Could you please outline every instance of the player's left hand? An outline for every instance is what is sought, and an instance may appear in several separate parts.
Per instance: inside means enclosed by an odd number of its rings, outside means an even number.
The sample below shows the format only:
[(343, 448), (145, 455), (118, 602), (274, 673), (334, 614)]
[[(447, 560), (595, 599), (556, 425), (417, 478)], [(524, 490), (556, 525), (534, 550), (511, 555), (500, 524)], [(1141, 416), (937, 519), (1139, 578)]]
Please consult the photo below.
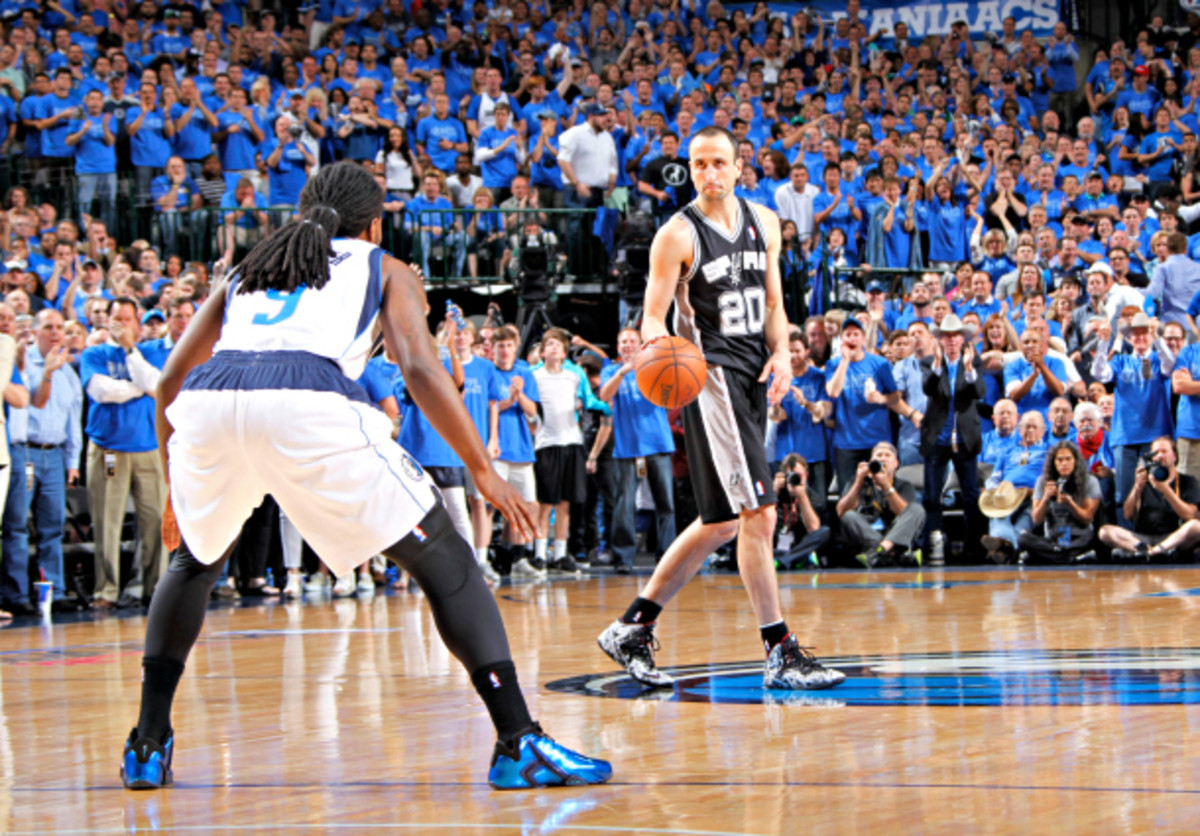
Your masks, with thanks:
[(792, 380), (792, 373), (789, 354), (771, 354), (758, 380), (760, 382), (771, 381), (767, 396), (770, 405), (778, 405), (787, 394)]
[(161, 531), (163, 544), (169, 553), (175, 551), (181, 545), (181, 535), (173, 508), (169, 490), (168, 492), (166, 504), (162, 514)]

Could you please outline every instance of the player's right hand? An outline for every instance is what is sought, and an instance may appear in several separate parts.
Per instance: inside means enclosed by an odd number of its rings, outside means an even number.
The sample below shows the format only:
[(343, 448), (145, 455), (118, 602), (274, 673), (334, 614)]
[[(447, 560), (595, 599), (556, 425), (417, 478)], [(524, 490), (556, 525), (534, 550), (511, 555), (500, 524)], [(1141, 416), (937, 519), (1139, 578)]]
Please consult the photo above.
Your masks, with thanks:
[(519, 536), (527, 540), (535, 539), (537, 529), (532, 506), (526, 503), (514, 487), (499, 477), (491, 467), (480, 473), (471, 472), (475, 485), (485, 499), (495, 508), (500, 511)]
[(173, 508), (169, 490), (168, 492), (166, 504), (162, 514), (161, 531), (163, 545), (169, 553), (175, 551), (181, 545), (181, 535)]

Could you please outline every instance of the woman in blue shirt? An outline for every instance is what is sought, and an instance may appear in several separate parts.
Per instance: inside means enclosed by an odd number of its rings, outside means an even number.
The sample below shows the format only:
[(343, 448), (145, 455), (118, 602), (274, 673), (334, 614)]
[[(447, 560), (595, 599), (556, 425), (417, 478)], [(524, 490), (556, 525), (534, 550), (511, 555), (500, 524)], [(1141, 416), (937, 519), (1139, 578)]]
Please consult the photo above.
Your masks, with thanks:
[(958, 263), (969, 259), (968, 211), (955, 195), (951, 182), (942, 175), (949, 160), (940, 160), (935, 166), (925, 191), (928, 198), (916, 206), (920, 227), (929, 233), (929, 260), (931, 268), (946, 270)]
[(854, 196), (843, 192), (840, 168), (835, 165), (828, 165), (824, 172), (825, 190), (814, 198), (813, 204), (814, 218), (814, 227), (819, 228), (823, 226), (841, 229), (846, 235), (845, 248), (848, 255), (856, 260), (858, 255), (858, 246), (854, 236), (863, 217), (862, 211), (855, 203)]

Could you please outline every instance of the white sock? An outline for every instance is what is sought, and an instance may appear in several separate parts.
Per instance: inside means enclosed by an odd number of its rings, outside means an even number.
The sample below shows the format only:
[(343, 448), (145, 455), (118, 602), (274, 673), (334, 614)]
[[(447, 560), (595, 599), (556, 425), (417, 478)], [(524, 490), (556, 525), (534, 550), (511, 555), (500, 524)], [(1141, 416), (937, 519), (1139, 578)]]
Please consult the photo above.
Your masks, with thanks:
[(479, 547), (475, 549), (475, 556), (478, 563), (482, 565), (487, 563), (488, 558), (488, 548), (486, 547)]
[(545, 560), (547, 551), (547, 539), (543, 538), (537, 538), (534, 542), (534, 558), (538, 560)]
[(554, 558), (558, 560), (566, 557), (567, 551), (567, 540), (563, 539), (554, 539)]

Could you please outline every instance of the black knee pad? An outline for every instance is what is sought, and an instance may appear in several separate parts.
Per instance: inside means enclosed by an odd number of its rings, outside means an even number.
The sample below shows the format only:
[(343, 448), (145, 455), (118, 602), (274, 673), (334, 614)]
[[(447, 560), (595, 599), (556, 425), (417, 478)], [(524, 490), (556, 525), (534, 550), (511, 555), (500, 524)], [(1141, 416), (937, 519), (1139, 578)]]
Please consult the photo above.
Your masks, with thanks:
[(473, 572), (479, 572), (473, 551), (458, 533), (445, 507), (439, 503), (406, 537), (384, 551), (383, 555), (411, 574), (427, 595), (433, 594), (443, 598), (452, 596), (461, 590)]

